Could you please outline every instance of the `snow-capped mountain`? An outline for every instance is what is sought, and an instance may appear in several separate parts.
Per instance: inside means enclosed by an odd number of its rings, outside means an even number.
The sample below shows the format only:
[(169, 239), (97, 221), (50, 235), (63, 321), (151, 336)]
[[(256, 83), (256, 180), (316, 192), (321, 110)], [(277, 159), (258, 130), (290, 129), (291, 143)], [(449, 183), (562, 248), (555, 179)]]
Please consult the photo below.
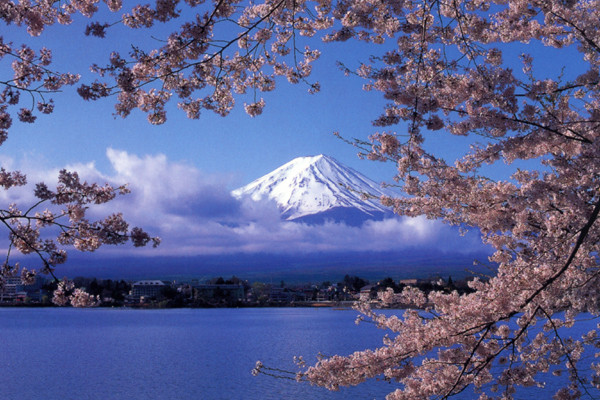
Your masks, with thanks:
[(381, 205), (378, 199), (363, 199), (361, 193), (367, 193), (378, 197), (384, 194), (393, 195), (393, 193), (384, 189), (378, 184), (356, 171), (341, 164), (331, 157), (323, 155), (297, 158), (245, 186), (232, 191), (232, 195), (237, 198), (249, 197), (254, 200), (269, 199), (275, 201), (281, 210), (283, 219), (301, 221), (311, 223), (319, 223), (329, 219), (337, 221), (342, 220), (353, 225), (359, 224), (368, 219), (380, 219), (391, 213), (390, 209)]

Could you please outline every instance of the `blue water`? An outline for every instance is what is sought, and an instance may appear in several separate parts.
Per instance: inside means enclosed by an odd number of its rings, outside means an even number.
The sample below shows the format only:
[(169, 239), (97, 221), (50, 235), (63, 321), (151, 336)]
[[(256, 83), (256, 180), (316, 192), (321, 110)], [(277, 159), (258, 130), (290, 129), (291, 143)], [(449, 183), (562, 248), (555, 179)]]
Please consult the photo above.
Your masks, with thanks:
[(49, 399), (224, 399), (320, 399), (381, 398), (392, 389), (381, 383), (334, 392), (304, 384), (262, 376), (254, 377), (250, 373), (258, 359), (265, 364), (294, 370), (293, 356), (300, 355), (311, 361), (320, 350), (325, 354), (342, 353), (381, 345), (382, 332), (369, 324), (355, 325), (356, 311), (345, 310), (288, 308), (284, 309), (198, 309), (148, 310), (48, 308), (38, 309), (2, 308), (0, 312), (0, 341), (3, 354), (0, 365), (0, 400)]
[[(356, 311), (310, 308), (214, 309), (143, 310), (48, 308), (42, 309), (0, 308), (0, 344), (3, 352), (0, 361), (0, 400), (55, 399), (159, 400), (167, 399), (234, 400), (317, 399), (382, 399), (395, 388), (393, 384), (375, 381), (353, 388), (344, 388), (338, 393), (305, 384), (263, 376), (253, 377), (250, 372), (258, 359), (266, 365), (294, 370), (293, 357), (302, 354), (307, 361), (315, 361), (316, 354), (347, 354), (355, 350), (379, 347), (384, 332), (367, 323), (355, 325)], [(560, 383), (554, 378), (549, 384), (548, 399), (553, 393), (552, 386)], [(532, 398), (526, 392), (522, 398)]]

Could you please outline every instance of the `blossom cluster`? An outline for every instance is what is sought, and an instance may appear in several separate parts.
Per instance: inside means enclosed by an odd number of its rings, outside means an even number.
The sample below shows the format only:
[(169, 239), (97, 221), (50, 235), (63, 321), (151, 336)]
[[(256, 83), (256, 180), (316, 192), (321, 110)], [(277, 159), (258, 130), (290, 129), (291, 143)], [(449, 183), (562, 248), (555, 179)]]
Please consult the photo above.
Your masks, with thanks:
[(79, 288), (74, 288), (74, 283), (65, 278), (58, 282), (57, 288), (54, 292), (52, 300), (53, 303), (59, 306), (65, 306), (70, 303), (73, 307), (93, 307), (99, 305), (100, 303), (99, 297), (91, 295)]
[[(163, 124), (167, 118), (165, 105), (173, 98), (177, 98), (177, 105), (190, 118), (198, 119), (202, 110), (210, 110), (222, 116), (227, 116), (235, 105), (236, 97), (251, 92), (254, 100), (243, 107), (250, 116), (260, 115), (265, 105), (264, 99), (256, 100), (257, 93), (275, 90), (277, 77), (284, 77), (291, 83), (307, 83), (310, 93), (318, 92), (320, 83), (307, 81), (312, 69), (312, 63), (319, 58), (321, 52), (306, 45), (300, 47), (297, 36), (313, 36), (317, 29), (327, 28), (333, 23), (318, 6), (316, 15), (303, 1), (291, 3), (284, 0), (268, 0), (261, 4), (241, 5), (237, 1), (225, 0), (209, 6), (203, 2), (187, 1), (186, 13), (193, 17), (181, 23), (180, 29), (166, 37), (164, 46), (148, 51), (136, 50), (127, 57), (117, 53), (112, 53), (108, 66), (93, 65), (93, 70), (101, 76), (96, 82), (82, 84), (77, 91), (86, 101), (117, 94), (116, 114), (126, 118), (135, 108), (146, 113), (150, 124)], [(157, 1), (155, 5), (136, 5), (122, 16), (123, 25), (133, 29), (151, 28), (157, 22), (165, 22), (176, 18), (184, 19), (184, 12), (179, 9), (178, 1)], [(107, 24), (91, 23), (86, 33), (104, 38), (110, 28)], [(214, 32), (219, 25), (228, 25), (235, 35), (225, 40)]]
[[(30, 269), (6, 263), (0, 275), (6, 277), (13, 276), (19, 272), (24, 284), (31, 283), (37, 273), (50, 274), (56, 278), (54, 272), (57, 265), (65, 263), (67, 259), (66, 248), (70, 246), (79, 251), (94, 251), (103, 245), (120, 245), (130, 241), (136, 246), (144, 246), (150, 243), (157, 247), (161, 239), (149, 235), (138, 227), (131, 228), (120, 213), (112, 214), (101, 220), (93, 221), (86, 217), (88, 207), (109, 202), (119, 195), (129, 193), (127, 186), (115, 187), (107, 185), (90, 184), (81, 180), (76, 172), (63, 170), (59, 172), (57, 187), (53, 191), (44, 183), (37, 183), (34, 193), (38, 200), (36, 204), (26, 209), (19, 208), (16, 204), (12, 204), (6, 209), (0, 209), (0, 222), (8, 229), (9, 249), (14, 249), (23, 254), (33, 254), (39, 258), (42, 267)], [(54, 303), (61, 305), (71, 302), (73, 306), (86, 306), (97, 302), (80, 289), (72, 290), (65, 284), (60, 286), (54, 296)], [(25, 184), (25, 177), (18, 173), (10, 173), (1, 170), (0, 177), (5, 187)]]

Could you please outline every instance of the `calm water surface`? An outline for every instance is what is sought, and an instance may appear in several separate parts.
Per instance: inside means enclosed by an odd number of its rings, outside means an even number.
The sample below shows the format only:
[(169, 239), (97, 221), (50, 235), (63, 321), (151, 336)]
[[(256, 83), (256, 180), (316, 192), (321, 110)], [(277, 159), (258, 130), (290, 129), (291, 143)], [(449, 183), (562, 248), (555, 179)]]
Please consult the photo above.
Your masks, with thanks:
[(309, 361), (320, 351), (325, 354), (347, 354), (355, 349), (373, 348), (381, 344), (382, 332), (369, 324), (354, 325), (356, 311), (308, 308), (132, 310), (52, 308), (37, 309), (1, 308), (0, 313), (0, 335), (3, 351), (0, 378), (0, 400), (51, 399), (224, 399), (326, 399), (383, 398), (392, 388), (382, 383), (334, 392), (304, 384), (261, 376), (253, 377), (250, 372), (258, 359), (269, 365), (294, 370), (293, 356), (302, 355)]
[[(314, 361), (315, 354), (347, 354), (355, 350), (379, 347), (384, 332), (367, 323), (355, 325), (356, 311), (309, 308), (134, 310), (51, 308), (40, 309), (0, 308), (0, 343), (2, 347), (2, 361), (0, 365), (0, 400), (55, 399), (159, 400), (167, 399), (236, 400), (383, 399), (386, 394), (394, 390), (394, 386), (383, 382), (371, 382), (355, 388), (344, 388), (337, 393), (305, 384), (262, 376), (252, 377), (251, 370), (258, 359), (269, 365), (294, 371), (293, 356), (302, 354), (307, 361)], [(522, 393), (516, 398), (550, 398), (561, 378), (549, 377), (547, 390), (544, 396), (531, 392)], [(473, 395), (465, 394), (462, 399), (470, 399)], [(590, 321), (590, 329), (598, 322)]]

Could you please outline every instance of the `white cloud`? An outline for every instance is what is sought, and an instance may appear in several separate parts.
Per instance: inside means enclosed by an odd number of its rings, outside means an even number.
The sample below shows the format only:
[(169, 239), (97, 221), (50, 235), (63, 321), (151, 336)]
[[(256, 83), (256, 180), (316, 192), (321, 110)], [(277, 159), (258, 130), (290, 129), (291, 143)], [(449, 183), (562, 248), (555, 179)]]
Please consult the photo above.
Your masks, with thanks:
[[(105, 253), (126, 252), (136, 255), (197, 255), (242, 253), (296, 253), (354, 251), (392, 251), (415, 247), (454, 251), (457, 247), (466, 252), (483, 249), (475, 233), (461, 239), (456, 229), (424, 218), (392, 218), (381, 221), (369, 221), (359, 227), (330, 222), (316, 226), (280, 220), (275, 203), (233, 199), (228, 188), (230, 177), (207, 175), (191, 165), (169, 161), (165, 155), (147, 155), (142, 157), (118, 150), (108, 148), (106, 155), (114, 171), (107, 173), (100, 172), (93, 162), (66, 167), (78, 171), (82, 179), (101, 184), (107, 182), (114, 185), (128, 184), (133, 193), (118, 198), (111, 203), (97, 207), (90, 211), (98, 218), (117, 211), (122, 212), (132, 226), (141, 226), (152, 235), (160, 236), (163, 242), (158, 249), (133, 249), (126, 247), (106, 249)], [(0, 202), (32, 202), (32, 184), (27, 190), (19, 189), (0, 193)], [(38, 167), (27, 171), (31, 182), (44, 181), (55, 182), (59, 168), (49, 169)]]

